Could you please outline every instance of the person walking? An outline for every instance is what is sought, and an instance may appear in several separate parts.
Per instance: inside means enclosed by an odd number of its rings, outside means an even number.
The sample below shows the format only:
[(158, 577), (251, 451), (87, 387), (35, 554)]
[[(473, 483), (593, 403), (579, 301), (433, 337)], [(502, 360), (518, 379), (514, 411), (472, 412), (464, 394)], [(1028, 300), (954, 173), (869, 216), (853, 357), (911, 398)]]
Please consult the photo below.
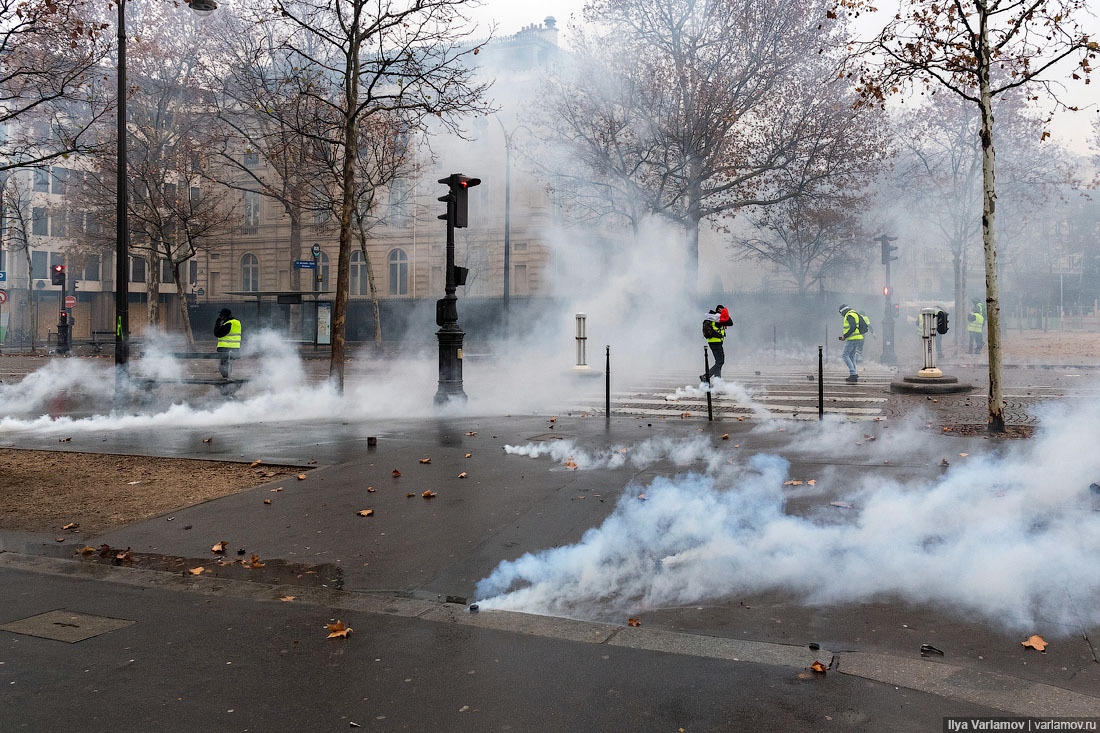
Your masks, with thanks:
[(720, 378), (725, 359), (723, 342), (726, 334), (725, 329), (732, 325), (732, 320), (727, 309), (723, 305), (719, 304), (709, 311), (704, 318), (702, 326), (703, 335), (707, 342), (714, 357), (714, 363), (707, 372), (699, 377), (700, 381), (709, 385), (712, 378)]
[(217, 352), (223, 355), (219, 363), (219, 373), (224, 379), (229, 379), (231, 375), (231, 361), (233, 354), (238, 353), (241, 346), (242, 330), (241, 322), (233, 317), (230, 309), (226, 308), (220, 311), (214, 327), (214, 334), (217, 339)]
[(983, 346), (983, 340), (982, 335), (984, 324), (984, 307), (976, 299), (973, 311), (967, 317), (967, 330), (969, 335), (968, 350), (968, 354), (980, 354)]
[(849, 371), (849, 375), (845, 381), (851, 383), (858, 382), (857, 365), (862, 353), (864, 341), (864, 332), (867, 327), (861, 328), (861, 317), (856, 311), (845, 304), (840, 306), (839, 311), (843, 318), (842, 334), (838, 339), (845, 342), (842, 358)]

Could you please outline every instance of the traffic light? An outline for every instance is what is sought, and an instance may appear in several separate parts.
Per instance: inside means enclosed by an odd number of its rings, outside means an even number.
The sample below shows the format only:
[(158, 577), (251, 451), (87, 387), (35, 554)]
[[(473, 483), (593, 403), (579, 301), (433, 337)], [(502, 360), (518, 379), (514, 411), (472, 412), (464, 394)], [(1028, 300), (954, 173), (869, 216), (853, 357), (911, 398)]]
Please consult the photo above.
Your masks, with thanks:
[(939, 310), (936, 315), (936, 331), (940, 334), (945, 334), (949, 331), (948, 316), (947, 311)]
[(59, 312), (59, 323), (63, 325), (68, 325), (68, 311), (63, 310)]
[[(482, 179), (464, 176), (460, 174), (453, 174), (445, 178), (437, 180), (438, 182), (450, 186), (448, 195), (438, 198), (439, 201), (449, 203), (453, 201), (454, 205), (454, 216), (453, 227), (458, 228), (466, 228), (468, 224), (468, 189), (480, 185)], [(445, 220), (449, 217), (445, 214), (438, 217)]]
[(51, 278), (51, 283), (54, 285), (58, 285), (64, 287), (65, 283), (65, 265), (57, 264), (52, 267)]
[(881, 260), (883, 265), (887, 264), (891, 261), (897, 260), (899, 258), (891, 255), (899, 248), (890, 244), (891, 242), (896, 241), (897, 237), (890, 237), (886, 235), (882, 235), (879, 239), (881, 243)]

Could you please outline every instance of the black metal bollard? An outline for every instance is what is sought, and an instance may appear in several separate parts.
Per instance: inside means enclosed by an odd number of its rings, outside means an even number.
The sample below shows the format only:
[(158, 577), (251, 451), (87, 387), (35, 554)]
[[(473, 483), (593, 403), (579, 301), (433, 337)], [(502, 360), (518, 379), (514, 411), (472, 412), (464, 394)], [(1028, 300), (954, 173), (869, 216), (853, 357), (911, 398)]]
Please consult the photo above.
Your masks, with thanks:
[(713, 422), (713, 412), (711, 386), (709, 375), (709, 355), (707, 346), (704, 346), (704, 373), (708, 378), (706, 383), (707, 387), (706, 396), (708, 412), (708, 420)]
[(823, 420), (824, 411), (823, 382), (823, 346), (819, 344), (818, 351), (818, 403), (819, 421)]
[(610, 364), (610, 346), (607, 344), (606, 349), (605, 387), (605, 410), (606, 418), (610, 420), (611, 412), (611, 387)]

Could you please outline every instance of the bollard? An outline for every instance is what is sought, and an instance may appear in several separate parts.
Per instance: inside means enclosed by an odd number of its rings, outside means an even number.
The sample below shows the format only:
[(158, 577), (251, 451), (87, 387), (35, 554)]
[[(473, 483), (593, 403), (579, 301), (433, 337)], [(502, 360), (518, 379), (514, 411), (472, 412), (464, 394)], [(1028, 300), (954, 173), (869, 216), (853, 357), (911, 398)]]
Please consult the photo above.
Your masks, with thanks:
[(611, 387), (610, 364), (610, 346), (606, 345), (606, 359), (605, 382), (605, 409), (607, 419), (610, 419), (611, 413)]
[(707, 347), (704, 345), (704, 375), (708, 375), (706, 395), (708, 414), (708, 421), (713, 421), (713, 412), (711, 387), (709, 379), (709, 355)]
[(823, 421), (824, 409), (823, 369), (823, 346), (819, 344), (818, 349), (818, 405), (819, 421)]
[(576, 319), (576, 363), (574, 367), (574, 371), (589, 371), (590, 367), (587, 364), (586, 351), (587, 342), (586, 327), (586, 313), (577, 313), (575, 317)]

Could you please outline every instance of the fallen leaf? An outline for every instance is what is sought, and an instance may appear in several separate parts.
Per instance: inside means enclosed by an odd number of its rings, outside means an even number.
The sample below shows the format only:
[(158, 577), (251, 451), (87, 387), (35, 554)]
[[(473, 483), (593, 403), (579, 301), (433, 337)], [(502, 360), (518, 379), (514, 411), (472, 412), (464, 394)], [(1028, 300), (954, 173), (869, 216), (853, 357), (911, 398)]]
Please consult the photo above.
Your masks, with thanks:
[(274, 493), (275, 492), (279, 492), (283, 490), (283, 487), (279, 487), (269, 490)]
[(797, 677), (800, 679), (809, 679), (813, 677), (813, 675), (808, 673), (798, 673)]
[(1045, 649), (1048, 644), (1040, 635), (1032, 635), (1025, 641), (1021, 642), (1021, 646), (1033, 648), (1045, 653)]
[(189, 569), (189, 573), (193, 575), (200, 575), (204, 572), (206, 572), (206, 568), (201, 566), (200, 567)]
[(476, 436), (477, 434), (476, 430), (471, 432), (466, 432), (465, 435), (468, 436)]
[(795, 486), (802, 485), (804, 482), (800, 480), (789, 480), (784, 482), (784, 486)]
[(467, 459), (471, 457), (473, 455), (470, 453), (466, 453), (465, 456)]
[(949, 427), (944, 427), (942, 428), (943, 432), (951, 432), (953, 428)]
[(94, 553), (96, 549), (90, 546), (84, 546), (78, 550), (79, 554), (86, 555)]
[(968, 453), (963, 452), (959, 454), (962, 457), (967, 457), (968, 455)]
[(645, 501), (647, 500), (647, 495), (643, 493), (644, 494), (639, 494), (637, 498), (640, 500)]
[(808, 480), (807, 483), (809, 485), (814, 485), (816, 484), (816, 480), (814, 479), (810, 479), (812, 480)]
[(743, 421), (743, 417), (737, 417), (738, 422), (739, 421)]
[(741, 447), (741, 444), (735, 444), (734, 447), (737, 448)]
[(422, 464), (430, 464), (431, 462), (431, 458), (422, 458), (424, 459), (419, 459), (419, 463)]
[(315, 465), (317, 462), (317, 460), (312, 458), (308, 461), (308, 465)]
[(826, 666), (819, 661), (816, 661), (810, 665), (810, 669), (817, 673), (821, 674), (825, 674), (827, 669)]
[(65, 540), (65, 538), (60, 536), (59, 537), (55, 537), (55, 541), (58, 542), (64, 542)]
[(392, 472), (392, 476), (395, 478), (399, 478), (402, 475), (400, 471), (395, 468)]
[(297, 479), (300, 480), (305, 480), (306, 478), (306, 474), (302, 473), (297, 475)]
[(375, 493), (376, 491), (377, 490), (372, 487), (367, 487), (367, 492), (370, 493)]
[(102, 544), (99, 548), (99, 555), (102, 557), (108, 557), (112, 551), (111, 547), (107, 544)]
[(59, 439), (59, 442), (63, 442), (61, 443), (67, 442), (71, 442), (72, 438), (70, 437), (65, 438)]
[(423, 498), (428, 499), (434, 498), (438, 493), (429, 490), (425, 490), (421, 495)]
[(250, 468), (253, 467), (260, 465), (262, 461), (259, 459), (257, 459), (250, 464)]
[(115, 557), (116, 560), (125, 561), (131, 561), (131, 549), (128, 547), (126, 550), (118, 552)]
[(282, 602), (288, 602), (293, 601), (296, 597), (297, 596), (287, 595), (289, 596), (280, 597), (278, 600)]
[(691, 412), (684, 412), (680, 414), (681, 419), (683, 419), (691, 416)]
[(415, 496), (415, 493), (410, 492), (406, 494), (406, 498), (411, 498)]
[(250, 561), (246, 562), (242, 561), (245, 566), (252, 568), (261, 568), (265, 566), (265, 563), (259, 562), (260, 558), (256, 555), (252, 553)]
[(129, 484), (127, 485), (136, 485), (141, 483), (140, 479), (135, 481), (126, 482)]
[(213, 546), (211, 549), (211, 552), (220, 554), (225, 552), (227, 548), (227, 541), (221, 541)]
[(375, 510), (368, 509), (364, 509), (366, 510), (361, 510), (357, 512), (358, 516), (364, 517), (368, 517), (373, 516)]
[(637, 618), (628, 618), (628, 625), (632, 627), (637, 627), (641, 626), (641, 621)]
[(578, 464), (574, 461), (573, 457), (570, 457), (565, 464), (565, 467), (574, 470), (578, 469)]
[(556, 422), (557, 418), (556, 416), (552, 416), (549, 421), (552, 422)]
[(723, 434), (721, 437), (722, 440), (728, 440), (729, 438), (729, 434)]
[(264, 499), (263, 502), (265, 505), (269, 505), (272, 503), (270, 499)]
[(459, 479), (464, 479), (467, 477), (467, 473), (465, 472), (461, 472), (458, 476)]
[(67, 524), (62, 527), (63, 530), (75, 529), (79, 527), (79, 523), (72, 522)]
[(212, 442), (212, 438), (206, 438), (201, 441), (204, 443), (210, 443)]
[(944, 466), (948, 466), (950, 465), (947, 459), (945, 458), (944, 457), (941, 461), (941, 465)]
[(351, 627), (345, 627), (342, 622), (339, 620), (334, 624), (327, 624), (327, 627), (330, 632), (327, 638), (346, 638), (349, 633), (353, 630)]

